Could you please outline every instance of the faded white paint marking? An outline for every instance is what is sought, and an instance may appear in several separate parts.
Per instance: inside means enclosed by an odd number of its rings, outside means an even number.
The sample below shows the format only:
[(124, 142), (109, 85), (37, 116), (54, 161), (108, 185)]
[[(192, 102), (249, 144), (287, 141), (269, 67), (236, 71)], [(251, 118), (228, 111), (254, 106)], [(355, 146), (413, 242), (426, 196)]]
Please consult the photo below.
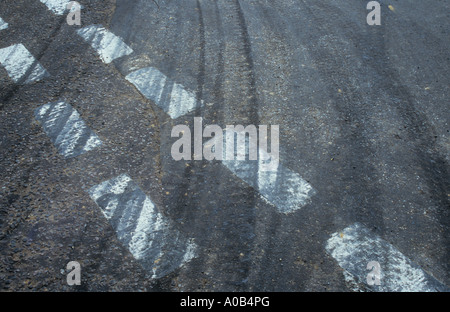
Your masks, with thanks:
[(173, 119), (175, 119), (188, 113), (203, 105), (203, 101), (197, 100), (194, 92), (188, 91), (181, 85), (176, 83), (167, 77), (157, 69), (152, 67), (146, 67), (133, 72), (127, 75), (126, 79), (135, 85), (138, 90), (147, 98), (151, 100)]
[(0, 50), (0, 62), (5, 68), (11, 78), (17, 83), (21, 82), (25, 83), (29, 83), (40, 80), (48, 75), (47, 71), (41, 65), (25, 47), (25, 46), (21, 44), (17, 44), (1, 49)]
[(195, 109), (197, 101), (194, 93), (189, 92), (184, 89), (180, 84), (174, 83), (173, 86), (172, 91), (170, 95), (170, 99), (167, 113), (173, 118), (176, 118), (185, 114)]
[(166, 275), (188, 262), (196, 256), (196, 245), (192, 240), (185, 237), (179, 231), (174, 228), (169, 219), (159, 212), (154, 204), (132, 180), (128, 175), (124, 174), (93, 187), (88, 191), (91, 197), (98, 205), (115, 230), (118, 238), (130, 251), (133, 256), (151, 273), (152, 278), (159, 278)]
[(78, 156), (95, 148), (101, 144), (101, 142), (97, 135), (94, 133), (87, 127), (77, 111), (73, 109), (70, 105), (63, 101), (59, 102), (49, 103), (42, 106), (35, 110), (35, 117), (42, 125), (47, 134), (60, 153), (67, 158)]
[(77, 32), (85, 41), (89, 43), (94, 50), (96, 50), (103, 62), (109, 63), (116, 59), (129, 54), (133, 53), (133, 50), (127, 45), (123, 42), (121, 38), (115, 35), (106, 29), (101, 25), (92, 25), (79, 29)]
[[(244, 160), (222, 160), (223, 165), (234, 174), (252, 187), (270, 204), (275, 206), (279, 212), (287, 214), (295, 211), (305, 206), (316, 192), (312, 186), (298, 174), (278, 162), (270, 165), (270, 159), (264, 150), (258, 148), (258, 160), (248, 160), (248, 150), (246, 147), (245, 151), (246, 155)], [(217, 140), (214, 138), (204, 143), (204, 148), (214, 150)], [(222, 159), (230, 159), (226, 154), (226, 133), (223, 137), (223, 155)], [(246, 137), (246, 144), (248, 147), (248, 137)]]
[(48, 9), (58, 15), (63, 15), (67, 10), (67, 5), (71, 0), (40, 0), (40, 2), (46, 5)]
[(191, 239), (187, 241), (186, 245), (185, 254), (184, 252), (182, 263), (186, 263), (196, 257), (196, 254), (197, 246), (194, 242), (193, 239)]
[(46, 5), (48, 9), (54, 12), (55, 14), (60, 15), (64, 14), (66, 10), (67, 3), (68, 3), (72, 0), (40, 0), (40, 2)]
[(6, 23), (0, 16), (0, 30), (3, 30), (8, 28), (8, 23)]
[[(368, 288), (375, 291), (388, 292), (419, 292), (440, 291), (445, 289), (445, 287), (415, 264), (407, 258), (393, 246), (369, 230), (359, 223), (355, 223), (342, 231), (333, 234), (326, 244), (326, 251), (337, 261), (339, 265), (355, 278), (356, 281), (363, 284)], [(367, 276), (370, 272), (367, 268), (368, 263), (372, 261), (376, 261), (381, 265), (380, 276), (380, 285), (367, 285)]]
[(256, 161), (248, 160), (243, 161), (235, 160), (226, 160), (222, 162), (228, 169), (245, 182), (257, 190), (264, 199), (271, 204), (277, 207), (278, 211), (282, 213), (291, 213), (301, 208), (307, 204), (315, 192), (311, 185), (304, 180), (301, 176), (280, 164), (277, 171), (265, 171), (260, 169), (262, 165), (260, 160)]

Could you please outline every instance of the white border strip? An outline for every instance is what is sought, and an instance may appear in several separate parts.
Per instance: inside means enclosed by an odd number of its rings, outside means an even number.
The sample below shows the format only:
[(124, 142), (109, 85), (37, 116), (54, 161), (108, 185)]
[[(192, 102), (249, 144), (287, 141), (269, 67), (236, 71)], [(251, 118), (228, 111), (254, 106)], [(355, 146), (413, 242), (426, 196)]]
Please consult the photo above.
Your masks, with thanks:
[[(358, 222), (341, 231), (333, 234), (326, 244), (326, 251), (337, 261), (340, 266), (353, 276), (360, 283), (366, 284), (368, 288), (374, 291), (387, 292), (423, 292), (440, 291), (444, 286), (427, 274), (419, 267), (402, 254), (402, 253), (389, 243), (370, 231)], [(375, 262), (380, 265), (379, 275), (379, 285), (368, 283), (368, 273), (373, 274), (373, 267), (369, 265), (372, 269), (368, 269), (368, 264)]]
[(172, 226), (169, 219), (159, 212), (157, 208), (151, 200), (128, 175), (124, 174), (103, 182), (89, 189), (88, 193), (97, 204), (116, 232), (118, 240), (126, 246), (135, 258), (152, 274), (152, 278), (159, 278), (168, 274), (196, 257), (197, 246), (192, 239), (186, 238), (176, 229)]
[(50, 138), (60, 153), (67, 158), (78, 156), (94, 149), (102, 144), (101, 140), (99, 138), (85, 123), (77, 111), (70, 105), (63, 101), (60, 101), (43, 105), (35, 110), (35, 118), (42, 123), (44, 130)]
[[(262, 198), (270, 204), (275, 206), (280, 213), (288, 214), (300, 209), (310, 202), (312, 196), (316, 194), (316, 190), (305, 180), (297, 173), (284, 166), (280, 163), (270, 163), (271, 161), (264, 150), (258, 148), (258, 160), (248, 160), (248, 150), (246, 149), (246, 160), (222, 160), (222, 164), (235, 175), (252, 187), (260, 194)], [(203, 147), (209, 150), (214, 149), (217, 143), (217, 138), (213, 138), (204, 143)], [(223, 144), (223, 159), (226, 159), (226, 141), (225, 139), (218, 144)], [(248, 148), (248, 137), (246, 137), (246, 145)], [(223, 136), (226, 137), (226, 129)]]
[(26, 79), (23, 83), (29, 83), (40, 80), (48, 75), (47, 71), (43, 67), (25, 47), (24, 45), (20, 44), (16, 44), (6, 48), (0, 49), (0, 63), (4, 66), (7, 71), (9, 75), (16, 83), (21, 81), (25, 75), (27, 75)]
[(8, 23), (6, 23), (0, 16), (0, 30), (3, 30), (8, 28)]
[(67, 4), (72, 0), (40, 0), (40, 2), (46, 5), (49, 10), (58, 15), (63, 15), (67, 9)]
[(92, 25), (79, 29), (77, 32), (85, 41), (89, 43), (94, 50), (96, 50), (103, 62), (108, 64), (116, 59), (129, 54), (134, 53), (132, 49), (122, 41), (122, 39), (103, 27), (102, 25)]
[(196, 109), (197, 105), (200, 107), (203, 106), (203, 101), (196, 99), (196, 95), (192, 92), (187, 90), (181, 85), (176, 83), (167, 77), (157, 69), (152, 67), (147, 67), (135, 71), (127, 75), (126, 79), (134, 85), (147, 99), (151, 100), (173, 119), (175, 119), (188, 113)]

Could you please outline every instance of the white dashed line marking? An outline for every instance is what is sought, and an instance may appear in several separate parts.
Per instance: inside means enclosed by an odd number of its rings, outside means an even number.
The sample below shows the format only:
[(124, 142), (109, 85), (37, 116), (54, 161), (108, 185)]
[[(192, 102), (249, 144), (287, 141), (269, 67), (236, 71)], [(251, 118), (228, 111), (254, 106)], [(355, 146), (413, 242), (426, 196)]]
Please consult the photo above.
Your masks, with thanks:
[(0, 16), (0, 30), (3, 30), (8, 28), (8, 23), (6, 23)]
[(127, 247), (135, 258), (141, 263), (143, 267), (151, 273), (152, 278), (161, 278), (188, 262), (196, 256), (196, 245), (192, 240), (185, 237), (171, 225), (170, 220), (160, 213), (150, 199), (128, 175), (124, 174), (93, 187), (88, 191), (91, 197), (97, 204), (116, 232), (119, 241)]
[(175, 119), (188, 113), (203, 105), (203, 102), (196, 99), (195, 93), (185, 90), (182, 85), (176, 83), (167, 77), (157, 69), (152, 67), (146, 67), (133, 72), (127, 75), (126, 79), (135, 85), (138, 90), (148, 99), (153, 101), (165, 112), (173, 119)]
[(96, 50), (103, 62), (107, 63), (107, 64), (120, 57), (133, 53), (133, 50), (127, 45), (123, 42), (121, 38), (115, 35), (100, 25), (92, 25), (79, 29), (77, 32), (85, 41), (89, 43), (94, 50)]
[(35, 117), (42, 125), (46, 133), (61, 154), (66, 158), (75, 157), (91, 150), (101, 145), (101, 142), (97, 135), (89, 129), (80, 117), (79, 113), (68, 104), (62, 101), (60, 102), (50, 103), (46, 104), (35, 110)]
[[(415, 264), (389, 243), (376, 235), (359, 223), (355, 223), (340, 232), (334, 233), (327, 242), (326, 247), (327, 252), (337, 261), (340, 266), (353, 276), (359, 282), (365, 284), (371, 289), (375, 291), (386, 292), (419, 292), (442, 291), (445, 287)], [(367, 276), (371, 271), (367, 269), (368, 264), (373, 261), (380, 263), (380, 285), (367, 285)]]
[(269, 203), (273, 205), (282, 213), (291, 213), (301, 208), (307, 204), (315, 192), (311, 185), (304, 180), (301, 176), (280, 164), (279, 163), (277, 171), (264, 171), (259, 169), (262, 167), (261, 161), (254, 161), (248, 160), (244, 161), (232, 160), (224, 160), (223, 163), (231, 172), (258, 191), (263, 198)]
[[(271, 162), (263, 159), (268, 159), (265, 150), (258, 149), (258, 160), (249, 160), (247, 148), (245, 151), (245, 160), (227, 160), (226, 155), (226, 141), (224, 138), (223, 147), (223, 165), (234, 174), (252, 187), (270, 204), (275, 206), (280, 213), (291, 213), (305, 206), (316, 192), (312, 186), (298, 174), (279, 163), (269, 164)], [(215, 148), (216, 140), (213, 138), (205, 143), (204, 147), (210, 150)], [(246, 144), (248, 147), (248, 137), (246, 137)], [(222, 137), (226, 138), (226, 134)]]
[(21, 82), (30, 83), (39, 80), (49, 75), (43, 67), (25, 47), (24, 45), (20, 44), (16, 44), (6, 48), (0, 49), (0, 62), (5, 68), (11, 78), (17, 83)]
[(72, 0), (40, 0), (41, 3), (45, 4), (48, 8), (50, 10), (54, 13), (58, 15), (63, 15), (67, 9), (67, 4)]

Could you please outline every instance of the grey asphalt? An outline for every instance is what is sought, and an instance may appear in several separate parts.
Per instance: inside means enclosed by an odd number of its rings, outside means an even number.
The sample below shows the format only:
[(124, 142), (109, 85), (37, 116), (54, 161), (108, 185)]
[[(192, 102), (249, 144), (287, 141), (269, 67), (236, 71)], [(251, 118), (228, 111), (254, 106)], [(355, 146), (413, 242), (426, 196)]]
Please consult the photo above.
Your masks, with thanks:
[[(9, 26), (0, 31), (0, 49), (22, 42), (50, 75), (30, 84), (16, 83), (0, 65), (0, 291), (374, 291), (361, 279), (353, 281), (326, 248), (329, 238), (356, 222), (389, 243), (445, 290), (450, 286), (449, 251), (450, 156), (449, 71), (449, 1), (381, 1), (381, 25), (367, 25), (367, 1), (281, 0), (268, 1), (226, 0), (130, 0), (82, 1), (81, 26), (66, 24), (66, 15), (55, 15), (39, 0), (0, 0), (0, 16)], [(203, 125), (280, 125), (280, 164), (304, 178), (315, 190), (308, 202), (291, 213), (282, 213), (254, 188), (217, 161), (174, 161), (170, 152), (175, 139), (170, 137), (172, 128), (181, 123), (193, 128), (195, 117), (203, 117)], [(197, 244), (195, 258), (157, 279), (129, 250), (89, 193), (90, 188), (126, 173), (151, 200), (176, 231)], [(60, 153), (36, 118), (35, 111), (44, 104), (64, 101), (77, 111), (86, 125), (103, 143), (92, 150), (67, 159)], [(156, 68), (172, 81), (183, 86), (205, 104), (174, 120), (124, 77), (144, 67)], [(77, 33), (81, 27), (100, 24), (119, 37), (134, 51), (107, 64)], [(81, 286), (68, 286), (66, 263), (77, 260), (81, 266)]]

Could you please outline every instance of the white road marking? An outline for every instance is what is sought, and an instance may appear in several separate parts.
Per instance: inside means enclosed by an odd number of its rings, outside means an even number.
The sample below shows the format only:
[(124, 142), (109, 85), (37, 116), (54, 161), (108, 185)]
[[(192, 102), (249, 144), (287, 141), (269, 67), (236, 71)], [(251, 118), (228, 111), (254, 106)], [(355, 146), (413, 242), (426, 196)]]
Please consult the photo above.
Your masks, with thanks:
[(304, 180), (301, 176), (280, 164), (278, 166), (278, 170), (274, 171), (265, 171), (260, 169), (262, 165), (260, 160), (256, 161), (248, 160), (243, 161), (233, 160), (224, 160), (223, 164), (233, 173), (260, 193), (261, 196), (269, 203), (275, 206), (279, 212), (289, 214), (301, 208), (307, 204), (315, 192), (311, 185)]
[(119, 241), (127, 247), (135, 258), (151, 273), (152, 278), (161, 278), (188, 262), (196, 256), (196, 245), (192, 240), (185, 237), (171, 225), (170, 220), (160, 213), (151, 200), (132, 180), (128, 175), (124, 174), (93, 187), (88, 191), (91, 197), (97, 204), (116, 232)]
[(3, 30), (8, 28), (8, 23), (6, 23), (0, 16), (0, 30)]
[(175, 119), (188, 113), (203, 105), (203, 101), (197, 100), (194, 92), (187, 91), (182, 85), (176, 83), (167, 77), (157, 69), (152, 67), (146, 67), (133, 72), (127, 75), (126, 79), (135, 85), (138, 90), (147, 98), (151, 100), (164, 111), (173, 119)]
[(67, 4), (72, 0), (40, 0), (41, 3), (45, 4), (48, 8), (48, 9), (52, 11), (56, 14), (59, 15), (63, 15), (67, 9), (66, 8)]
[[(305, 206), (316, 192), (312, 186), (298, 174), (294, 172), (280, 163), (275, 164), (271, 170), (266, 170), (272, 166), (263, 160), (268, 158), (264, 155), (265, 151), (258, 149), (258, 160), (248, 160), (248, 151), (246, 148), (246, 160), (226, 160), (226, 140), (224, 140), (222, 164), (234, 174), (252, 187), (270, 204), (275, 206), (280, 213), (289, 214)], [(216, 142), (214, 138), (204, 143), (204, 147), (208, 149), (214, 149)], [(246, 137), (246, 143), (248, 147), (248, 137)]]
[(20, 82), (24, 79), (24, 83), (30, 83), (39, 80), (49, 75), (43, 67), (25, 47), (24, 45), (20, 44), (16, 44), (5, 48), (0, 49), (0, 62), (5, 68), (9, 75), (16, 83)]
[(101, 142), (97, 135), (91, 131), (80, 117), (79, 113), (68, 104), (62, 101), (61, 102), (49, 103), (42, 106), (35, 110), (35, 117), (42, 125), (45, 131), (60, 153), (67, 158), (78, 156), (101, 145)]
[[(355, 223), (342, 231), (333, 234), (326, 244), (326, 250), (332, 257), (336, 259), (339, 265), (355, 278), (359, 283), (365, 284), (370, 290), (385, 292), (419, 292), (442, 291), (445, 287), (415, 264), (407, 258), (393, 246), (369, 230), (359, 223)], [(380, 276), (380, 285), (367, 285), (367, 276), (370, 272), (367, 268), (368, 263), (372, 261), (376, 261), (381, 265)]]
[(79, 29), (77, 32), (85, 41), (89, 43), (94, 50), (96, 50), (103, 62), (109, 63), (116, 59), (129, 54), (133, 53), (133, 50), (127, 45), (123, 42), (121, 38), (115, 35), (106, 29), (101, 25), (92, 25)]

